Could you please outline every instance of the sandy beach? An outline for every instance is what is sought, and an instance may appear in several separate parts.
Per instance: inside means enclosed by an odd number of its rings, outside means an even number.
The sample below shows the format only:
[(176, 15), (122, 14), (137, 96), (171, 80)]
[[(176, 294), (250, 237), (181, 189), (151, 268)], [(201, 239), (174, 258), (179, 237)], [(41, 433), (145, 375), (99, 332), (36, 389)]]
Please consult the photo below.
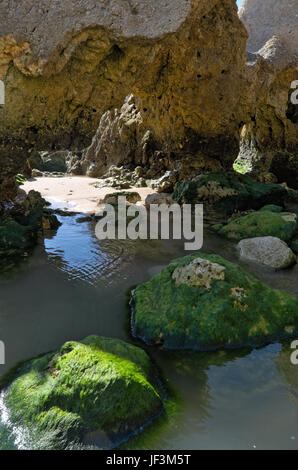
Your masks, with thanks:
[[(94, 186), (101, 181), (95, 178), (76, 176), (67, 176), (62, 178), (47, 177), (33, 178), (29, 180), (21, 187), (21, 191), (25, 191), (26, 195), (31, 190), (38, 191), (45, 199), (51, 203), (53, 208), (70, 210), (74, 212), (92, 214), (97, 211), (101, 200), (108, 194), (118, 192), (115, 188), (108, 187), (98, 188)], [(136, 191), (140, 194), (143, 203), (149, 194), (153, 194), (154, 190), (147, 188), (131, 188), (125, 191), (131, 192)]]

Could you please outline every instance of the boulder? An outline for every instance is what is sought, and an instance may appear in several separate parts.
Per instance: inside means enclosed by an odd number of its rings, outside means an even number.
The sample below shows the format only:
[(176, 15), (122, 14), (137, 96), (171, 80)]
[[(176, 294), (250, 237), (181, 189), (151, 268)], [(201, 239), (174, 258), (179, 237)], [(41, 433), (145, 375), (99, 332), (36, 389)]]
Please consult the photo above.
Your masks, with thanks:
[(297, 214), (287, 212), (275, 213), (277, 212), (262, 211), (256, 211), (245, 216), (236, 219), (224, 226), (218, 226), (218, 233), (231, 240), (238, 241), (249, 238), (262, 237), (267, 237), (269, 236), (278, 238), (289, 243), (294, 236), (298, 229), (298, 218)]
[(277, 177), (278, 181), (281, 183), (286, 182), (290, 188), (298, 189), (298, 154), (291, 153), (283, 151), (280, 151), (274, 154), (271, 162), (270, 171), (274, 173)]
[(211, 173), (199, 176), (191, 181), (177, 183), (174, 191), (173, 198), (180, 203), (201, 203), (217, 211), (222, 215), (230, 216), (235, 211), (250, 209), (259, 209), (266, 204), (277, 202), (277, 205), (287, 194), (286, 190), (281, 186), (274, 184), (266, 184), (260, 183), (245, 175), (238, 174), (234, 172), (226, 172), (225, 174), (221, 173)]
[(273, 204), (269, 204), (260, 209), (260, 211), (268, 211), (276, 213), (280, 213), (284, 211), (283, 207)]
[(294, 240), (291, 245), (291, 249), (292, 249), (294, 253), (298, 254), (298, 239), (296, 240)]
[(10, 425), (23, 429), (22, 440), (29, 440), (29, 448), (54, 449), (81, 448), (85, 445), (94, 445), (99, 448), (111, 448), (128, 439), (131, 434), (141, 430), (146, 424), (162, 412), (163, 404), (155, 371), (147, 354), (141, 349), (120, 340), (91, 336), (81, 342), (67, 342), (57, 351), (23, 363), (10, 372), (1, 382), (1, 386), (5, 388), (3, 399), (9, 418)]
[(0, 217), (0, 256), (7, 256), (16, 255), (20, 254), (33, 247), (35, 243), (36, 239), (36, 235), (31, 227), (23, 225), (17, 222), (13, 219), (9, 217)]
[(61, 224), (51, 210), (46, 209), (47, 203), (38, 192), (32, 190), (28, 194), (25, 200), (21, 203), (13, 205), (10, 209), (5, 211), (0, 217), (0, 257), (5, 257), (10, 256), (21, 255), (28, 250), (34, 247), (37, 241), (38, 232), (41, 230), (47, 230), (51, 229), (56, 230)]
[(296, 256), (286, 243), (275, 237), (268, 236), (266, 237), (259, 237), (241, 240), (237, 246), (239, 250), (241, 258), (247, 259), (255, 262), (260, 263), (275, 269), (284, 269), (289, 267), (296, 263), (297, 260)]
[(132, 326), (134, 335), (149, 344), (169, 349), (211, 350), (222, 348), (237, 348), (260, 345), (286, 337), (298, 331), (298, 301), (285, 293), (272, 289), (260, 282), (238, 265), (230, 262), (217, 255), (207, 255), (200, 252), (173, 261), (160, 273), (147, 282), (140, 285), (132, 292)]

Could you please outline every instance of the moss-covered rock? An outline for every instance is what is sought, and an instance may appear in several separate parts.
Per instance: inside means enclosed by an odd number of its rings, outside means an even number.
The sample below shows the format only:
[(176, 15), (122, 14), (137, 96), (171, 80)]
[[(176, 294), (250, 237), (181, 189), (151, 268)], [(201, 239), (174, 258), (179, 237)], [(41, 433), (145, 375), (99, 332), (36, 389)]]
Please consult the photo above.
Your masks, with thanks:
[(234, 172), (226, 173), (210, 173), (199, 177), (194, 181), (177, 183), (174, 191), (173, 198), (180, 203), (203, 203), (222, 213), (229, 215), (238, 210), (254, 209), (258, 209), (267, 204), (279, 204), (287, 194), (286, 189), (276, 184), (266, 184), (258, 182), (246, 175), (238, 174)]
[(288, 152), (282, 151), (278, 151), (274, 156), (271, 163), (270, 171), (275, 174), (279, 182), (282, 183), (286, 182), (288, 186), (297, 190), (298, 188), (298, 156), (294, 154)]
[(271, 212), (280, 213), (284, 211), (283, 207), (277, 205), (271, 204), (269, 205), (267, 205), (261, 208), (260, 211), (267, 211)]
[(298, 239), (296, 240), (294, 240), (291, 245), (291, 249), (292, 249), (294, 253), (298, 254)]
[[(131, 304), (133, 313), (132, 323), (134, 335), (147, 343), (161, 346), (167, 349), (184, 349), (207, 350), (260, 345), (298, 332), (298, 301), (285, 293), (272, 289), (260, 282), (238, 265), (231, 263), (219, 256), (197, 253), (180, 259), (175, 260), (160, 273), (147, 282), (140, 285), (133, 291)], [(194, 269), (196, 269), (198, 282), (194, 282)], [(188, 271), (188, 276), (182, 276), (183, 271)]]
[(0, 256), (12, 256), (21, 254), (35, 245), (37, 239), (38, 231), (41, 230), (56, 229), (61, 225), (56, 216), (49, 210), (44, 207), (48, 204), (37, 191), (30, 191), (25, 201), (21, 204), (16, 204), (13, 208), (0, 218)]
[[(278, 238), (286, 242), (289, 242), (295, 234), (298, 228), (298, 217), (295, 213), (283, 212), (278, 213), (267, 210), (260, 210), (234, 220), (222, 227), (218, 227), (218, 233), (231, 240), (239, 241), (243, 239), (270, 236)], [(215, 227), (212, 228), (216, 231)]]
[(14, 220), (10, 218), (0, 218), (0, 255), (6, 255), (6, 256), (18, 254), (27, 250), (33, 247), (35, 242), (35, 235), (31, 228), (20, 224)]
[(128, 438), (130, 434), (135, 432), (159, 414), (164, 409), (155, 371), (147, 354), (141, 349), (119, 340), (92, 336), (81, 342), (69, 342), (64, 344), (59, 351), (28, 361), (7, 375), (1, 383), (2, 387), (7, 387), (4, 394), (4, 402), (9, 414), (9, 420), (13, 426), (20, 426), (34, 443), (34, 448), (63, 449), (70, 446), (96, 443), (98, 447), (109, 448)]
[(298, 190), (288, 190), (288, 194), (287, 198), (289, 202), (291, 202), (298, 203)]

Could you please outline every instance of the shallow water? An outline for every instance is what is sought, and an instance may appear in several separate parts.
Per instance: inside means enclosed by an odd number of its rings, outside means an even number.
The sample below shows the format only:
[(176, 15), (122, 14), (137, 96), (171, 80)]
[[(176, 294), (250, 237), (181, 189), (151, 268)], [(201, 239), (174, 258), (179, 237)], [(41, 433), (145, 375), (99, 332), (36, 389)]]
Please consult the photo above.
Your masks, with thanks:
[[(107, 241), (101, 242), (94, 236), (94, 222), (77, 223), (78, 216), (60, 217), (62, 224), (57, 233), (48, 233), (46, 239), (40, 243), (32, 255), (15, 267), (7, 266), (0, 277), (0, 339), (6, 343), (6, 366), (0, 365), (1, 375), (19, 361), (57, 348), (66, 340), (79, 340), (92, 333), (134, 341), (130, 337), (127, 305), (129, 289), (160, 271), (173, 258), (185, 255), (182, 242), (169, 241)], [(151, 434), (143, 445), (153, 449), (298, 449), (298, 367), (290, 364), (290, 341), (258, 349), (233, 352), (199, 353), (170, 353), (158, 351), (150, 351), (165, 376), (181, 397), (181, 407), (170, 425), (164, 425)], [(278, 273), (246, 263), (241, 263), (258, 278), (276, 288), (283, 289), (298, 298), (298, 267)], [(233, 261), (238, 261), (234, 245), (205, 231), (204, 252), (216, 252)], [(16, 440), (2, 423), (0, 427), (0, 449), (15, 448)]]

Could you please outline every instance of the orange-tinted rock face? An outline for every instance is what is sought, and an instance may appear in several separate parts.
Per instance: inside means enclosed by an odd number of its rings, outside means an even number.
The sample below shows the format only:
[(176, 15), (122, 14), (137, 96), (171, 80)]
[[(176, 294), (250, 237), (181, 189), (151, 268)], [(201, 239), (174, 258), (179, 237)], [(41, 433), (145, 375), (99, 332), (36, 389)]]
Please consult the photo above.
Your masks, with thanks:
[[(237, 154), (241, 116), (240, 100), (244, 85), (246, 31), (239, 20), (235, 0), (154, 0), (150, 2), (130, 0), (125, 7), (119, 0), (105, 1), (86, 0), (79, 3), (73, 0), (54, 3), (47, 0), (15, 2), (2, 1), (0, 7), (0, 79), (4, 80), (6, 88), (6, 106), (0, 109), (0, 136), (7, 153), (15, 143), (24, 148), (24, 160), (29, 149), (80, 148), (87, 147), (96, 131), (101, 117), (106, 111), (121, 107), (126, 97), (133, 93), (139, 101), (143, 130), (150, 130), (157, 149), (167, 153), (183, 151), (219, 159), (229, 166)], [(0, 176), (5, 165), (0, 154)]]
[(298, 106), (291, 99), (295, 86), (295, 82), (298, 78), (298, 32), (297, 1), (293, 0), (244, 0), (239, 14), (249, 33), (248, 48), (249, 53), (247, 66), (248, 90), (244, 101), (249, 114), (243, 133), (242, 154), (249, 156), (254, 160), (254, 164), (264, 169), (269, 169), (272, 159), (278, 151), (286, 152), (298, 161)]

